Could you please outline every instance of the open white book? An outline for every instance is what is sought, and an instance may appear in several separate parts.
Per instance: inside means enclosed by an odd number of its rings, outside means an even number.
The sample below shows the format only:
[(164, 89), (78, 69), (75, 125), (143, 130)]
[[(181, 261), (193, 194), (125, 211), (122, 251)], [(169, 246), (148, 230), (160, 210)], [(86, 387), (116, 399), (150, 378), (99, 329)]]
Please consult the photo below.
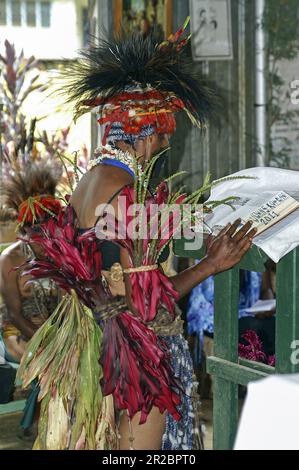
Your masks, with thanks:
[(232, 221), (232, 215), (235, 220), (240, 218), (241, 222), (240, 226), (244, 225), (247, 221), (252, 221), (252, 227), (257, 228), (257, 235), (269, 228), (299, 208), (299, 202), (284, 191), (274, 192), (266, 191), (256, 196), (251, 198), (242, 197), (233, 204), (237, 207), (234, 211), (221, 219), (221, 224), (213, 225), (213, 230), (220, 229), (224, 227), (228, 223)]
[(299, 172), (295, 171), (266, 167), (245, 169), (230, 176), (247, 176), (255, 179), (239, 179), (229, 180), (215, 186), (212, 190), (209, 201), (221, 200), (232, 196), (239, 197), (233, 203), (234, 210), (228, 206), (222, 205), (215, 208), (212, 213), (205, 216), (205, 222), (210, 228), (213, 233), (217, 233), (223, 227), (239, 218), (242, 220), (242, 225), (249, 220), (253, 220), (253, 226), (258, 227), (258, 233), (254, 238), (253, 243), (263, 250), (274, 262), (278, 262), (283, 256), (299, 245)]

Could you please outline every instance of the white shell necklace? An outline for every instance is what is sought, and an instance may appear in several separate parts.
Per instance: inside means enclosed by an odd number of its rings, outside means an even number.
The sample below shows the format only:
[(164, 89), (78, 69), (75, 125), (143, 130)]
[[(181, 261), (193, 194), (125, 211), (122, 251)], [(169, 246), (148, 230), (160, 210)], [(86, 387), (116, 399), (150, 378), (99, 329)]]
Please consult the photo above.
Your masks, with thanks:
[(90, 170), (94, 167), (100, 164), (104, 161), (108, 159), (110, 160), (114, 160), (120, 163), (120, 168), (123, 165), (127, 167), (131, 175), (135, 177), (136, 171), (139, 177), (143, 175), (143, 170), (141, 164), (137, 163), (136, 159), (131, 153), (127, 151), (123, 151), (120, 149), (112, 147), (109, 145), (105, 145), (97, 148), (94, 152), (97, 156), (88, 163), (87, 169)]

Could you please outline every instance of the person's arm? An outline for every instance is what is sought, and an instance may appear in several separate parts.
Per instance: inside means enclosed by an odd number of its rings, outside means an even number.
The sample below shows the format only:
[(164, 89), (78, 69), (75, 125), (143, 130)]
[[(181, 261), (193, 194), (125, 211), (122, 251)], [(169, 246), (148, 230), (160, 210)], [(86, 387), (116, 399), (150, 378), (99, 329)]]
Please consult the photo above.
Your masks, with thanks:
[[(253, 237), (256, 233), (256, 229), (251, 229), (251, 223), (245, 224), (238, 232), (237, 229), (240, 223), (240, 218), (232, 224), (228, 224), (215, 238), (210, 237), (207, 243), (206, 250), (206, 255), (200, 263), (193, 266), (172, 277), (169, 277), (179, 295), (180, 298), (187, 294), (198, 284), (210, 276), (229, 269), (238, 263), (251, 246)], [(131, 297), (131, 285), (129, 275), (125, 273), (124, 277), (128, 307), (134, 312)], [(124, 269), (130, 266), (129, 256), (126, 249), (122, 248), (120, 251), (121, 255), (121, 264)], [(117, 198), (110, 202), (114, 209), (116, 218), (122, 217), (118, 213)]]
[(37, 328), (32, 322), (28, 320), (23, 317), (22, 312), (21, 298), (18, 285), (18, 272), (13, 270), (14, 266), (8, 258), (3, 260), (1, 277), (1, 294), (8, 311), (9, 319), (14, 326), (19, 329), (22, 334), (27, 338), (30, 339), (34, 334), (37, 330)]
[(238, 263), (251, 246), (253, 238), (257, 229), (251, 229), (251, 224), (247, 222), (237, 233), (236, 231), (240, 221), (239, 219), (232, 224), (227, 225), (216, 237), (210, 238), (207, 244), (207, 249), (206, 256), (197, 264), (183, 271), (175, 276), (170, 278), (181, 298), (188, 293), (198, 284), (210, 276), (229, 269)]
[[(189, 268), (174, 276), (169, 277), (180, 297), (181, 298), (191, 291), (195, 286), (210, 276), (229, 269), (238, 263), (251, 246), (253, 238), (257, 229), (250, 229), (252, 224), (248, 223), (236, 233), (240, 220), (237, 220), (234, 224), (226, 226), (216, 237), (210, 238), (207, 244), (207, 251), (206, 255), (201, 262)], [(126, 296), (129, 308), (134, 311), (131, 299), (131, 285), (129, 275), (125, 273)], [(121, 263), (124, 269), (129, 266), (129, 257), (125, 249), (121, 249)]]
[(275, 274), (275, 263), (269, 260), (268, 260), (265, 266), (266, 266), (266, 271), (263, 273), (262, 278), (262, 284), (261, 288), (260, 299), (264, 300), (269, 299), (274, 299), (275, 295), (273, 287), (271, 280), (271, 275), (273, 271)]

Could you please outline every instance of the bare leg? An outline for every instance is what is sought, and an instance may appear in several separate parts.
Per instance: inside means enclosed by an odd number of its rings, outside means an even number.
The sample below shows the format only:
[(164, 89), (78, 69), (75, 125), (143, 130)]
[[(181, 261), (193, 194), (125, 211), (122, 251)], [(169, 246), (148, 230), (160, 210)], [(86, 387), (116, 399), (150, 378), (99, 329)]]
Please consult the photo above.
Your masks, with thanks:
[[(149, 415), (145, 424), (139, 425), (140, 413), (137, 413), (132, 420), (132, 431), (134, 439), (132, 447), (136, 450), (161, 450), (162, 437), (165, 431), (166, 413), (161, 414), (157, 407), (153, 407), (153, 408)], [(121, 437), (120, 442), (120, 450), (129, 450), (131, 444), (129, 439), (130, 437), (130, 431), (127, 413), (124, 412), (121, 417), (120, 422), (120, 433)]]
[(26, 342), (23, 340), (18, 340), (18, 336), (9, 336), (3, 340), (8, 353), (17, 361), (15, 362), (20, 362), (24, 353), (26, 346)]

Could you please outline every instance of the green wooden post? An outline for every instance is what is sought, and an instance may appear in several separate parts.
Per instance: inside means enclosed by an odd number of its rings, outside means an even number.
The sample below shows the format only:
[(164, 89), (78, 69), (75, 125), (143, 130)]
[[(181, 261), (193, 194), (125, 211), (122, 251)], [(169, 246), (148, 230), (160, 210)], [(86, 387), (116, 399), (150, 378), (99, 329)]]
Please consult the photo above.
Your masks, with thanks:
[[(237, 362), (238, 326), (238, 318), (235, 312), (238, 310), (239, 288), (239, 269), (233, 269), (215, 276), (215, 297), (214, 338), (214, 356), (221, 359), (233, 362)], [(238, 385), (229, 380), (219, 376), (215, 375), (213, 383), (213, 448), (219, 450), (224, 450), (232, 448), (236, 431), (238, 419)]]
[(284, 256), (277, 266), (277, 303), (276, 326), (276, 373), (299, 373), (299, 354), (297, 361), (295, 355), (295, 349), (299, 350), (299, 258), (299, 248)]

